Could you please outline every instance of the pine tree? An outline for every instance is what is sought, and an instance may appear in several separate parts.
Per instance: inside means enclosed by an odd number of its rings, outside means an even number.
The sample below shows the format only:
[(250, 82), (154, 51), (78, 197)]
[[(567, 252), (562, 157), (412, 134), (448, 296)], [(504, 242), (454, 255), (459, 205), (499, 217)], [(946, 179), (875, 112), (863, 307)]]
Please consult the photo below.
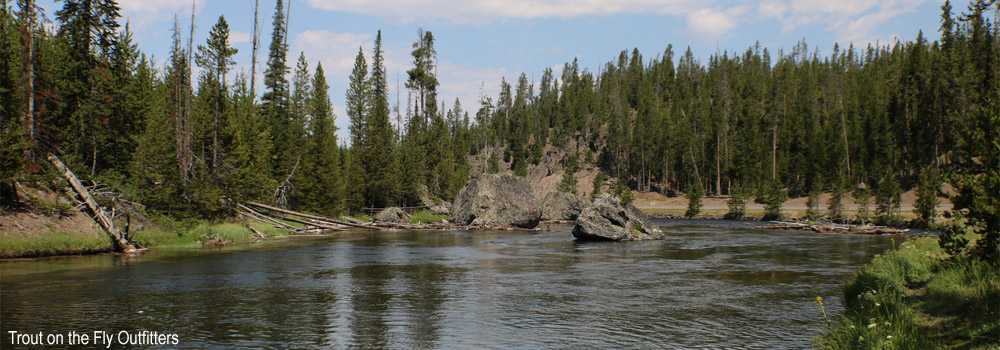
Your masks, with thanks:
[(116, 140), (112, 139), (107, 124), (100, 122), (110, 118), (113, 92), (110, 83), (108, 59), (117, 43), (119, 26), (118, 21), (120, 9), (114, 0), (69, 0), (64, 2), (63, 8), (56, 12), (56, 19), (61, 24), (58, 31), (62, 48), (67, 55), (61, 66), (60, 79), (64, 85), (59, 90), (61, 105), (58, 128), (66, 142), (60, 148), (70, 153), (65, 159), (72, 166), (89, 169), (89, 173), (93, 174), (106, 167)]
[(250, 92), (248, 78), (245, 74), (240, 74), (235, 81), (233, 95), (233, 107), (232, 120), (227, 124), (228, 134), (232, 135), (232, 149), (226, 153), (226, 163), (232, 166), (233, 170), (226, 181), (227, 191), (235, 201), (262, 200), (269, 197), (276, 183), (272, 176), (270, 131), (266, 126), (262, 116), (257, 113), (258, 109), (254, 102), (255, 98)]
[(929, 227), (933, 227), (935, 223), (936, 211), (936, 206), (940, 203), (937, 198), (937, 194), (942, 184), (942, 179), (936, 170), (932, 169), (923, 172), (919, 175), (916, 192), (918, 198), (914, 206), (914, 212), (918, 217), (918, 222), (923, 225)]
[(219, 154), (221, 149), (220, 138), (220, 130), (225, 127), (226, 122), (223, 118), (227, 103), (227, 92), (226, 75), (236, 63), (233, 57), (239, 50), (229, 46), (229, 27), (224, 16), (220, 16), (210, 32), (205, 45), (199, 45), (196, 57), (196, 63), (206, 71), (205, 76), (211, 89), (211, 108), (213, 120), (212, 131), (212, 161), (211, 166), (213, 175), (217, 176), (220, 158)]
[(702, 206), (702, 198), (704, 194), (704, 191), (700, 183), (693, 182), (688, 185), (688, 191), (686, 196), (689, 201), (687, 210), (685, 213), (685, 217), (691, 218), (699, 214)]
[(742, 186), (736, 185), (730, 189), (730, 197), (727, 201), (727, 205), (729, 210), (725, 216), (726, 219), (734, 220), (741, 219), (746, 214), (746, 202), (749, 197), (746, 190), (744, 190)]
[[(416, 172), (406, 173), (419, 182), (431, 186), (435, 185), (437, 175), (435, 171), (441, 153), (433, 153), (440, 144), (440, 133), (429, 133), (433, 123), (433, 119), (438, 116), (437, 103), (436, 51), (434, 47), (434, 38), (432, 33), (421, 28), (418, 32), (418, 39), (412, 46), (413, 68), (407, 71), (408, 79), (405, 86), (414, 91), (416, 102), (414, 107), (413, 116), (410, 120), (404, 142), (407, 154), (402, 165)], [(403, 192), (409, 193), (411, 191), (405, 190)]]
[(307, 169), (310, 165), (308, 159), (312, 150), (307, 137), (307, 126), (309, 119), (307, 100), (311, 91), (310, 81), (312, 78), (309, 72), (308, 63), (304, 53), (300, 53), (292, 79), (293, 89), (289, 101), (289, 118), (286, 133), (288, 150), (297, 160), (301, 159), (300, 166), (303, 171), (295, 171), (292, 175), (291, 180), (296, 189), (287, 199), (291, 207), (300, 207), (307, 205), (310, 189), (316, 180), (310, 177)]
[(31, 146), (26, 136), (24, 125), (21, 121), (22, 110), (24, 105), (18, 92), (18, 88), (23, 68), (20, 63), (25, 51), (20, 47), (14, 15), (6, 5), (0, 11), (0, 207), (15, 206), (18, 197), (15, 183), (22, 174), (27, 162), (25, 153)]
[(568, 193), (576, 194), (578, 181), (576, 178), (575, 174), (579, 169), (579, 154), (574, 152), (575, 153), (569, 155), (565, 163), (564, 174), (558, 187), (558, 191)]
[(275, 177), (284, 177), (290, 172), (297, 160), (298, 154), (290, 148), (291, 136), (291, 118), (289, 104), (289, 83), (286, 78), (289, 69), (286, 63), (287, 47), (285, 43), (286, 27), (283, 0), (277, 0), (273, 17), (273, 28), (266, 69), (264, 73), (264, 81), (265, 91), (261, 98), (260, 115), (263, 119), (271, 137), (271, 149), (270, 153), (274, 159), (272, 172)]
[(396, 181), (393, 169), (393, 148), (394, 142), (393, 129), (389, 119), (388, 86), (386, 76), (381, 40), (381, 31), (379, 31), (374, 44), (372, 66), (368, 84), (370, 91), (369, 100), (370, 106), (365, 123), (367, 131), (366, 139), (359, 151), (360, 162), (368, 179), (366, 189), (366, 203), (372, 207), (379, 208), (388, 206), (395, 194), (394, 185)]
[(328, 93), (329, 87), (321, 64), (317, 63), (316, 70), (311, 84), (312, 88), (306, 101), (307, 108), (310, 119), (310, 150), (307, 154), (305, 172), (313, 185), (308, 190), (307, 194), (310, 198), (309, 205), (312, 209), (325, 214), (332, 215), (340, 213), (343, 194), (343, 180), (341, 175), (339, 149), (337, 143), (335, 120)]
[(347, 194), (347, 210), (352, 213), (359, 211), (365, 204), (365, 190), (368, 186), (369, 178), (362, 167), (359, 152), (367, 147), (369, 130), (368, 132), (367, 116), (369, 112), (370, 87), (367, 77), (368, 69), (363, 50), (360, 46), (356, 57), (355, 64), (349, 79), (349, 87), (346, 93), (346, 111), (350, 120), (349, 130), (351, 139), (351, 151), (347, 154), (345, 168), (347, 172), (347, 182), (348, 186), (345, 190)]
[(771, 220), (780, 219), (782, 215), (781, 212), (782, 205), (788, 198), (787, 192), (781, 188), (781, 184), (775, 180), (769, 182), (766, 186), (762, 202), (763, 201), (765, 205), (765, 216), (761, 219), (766, 221)]

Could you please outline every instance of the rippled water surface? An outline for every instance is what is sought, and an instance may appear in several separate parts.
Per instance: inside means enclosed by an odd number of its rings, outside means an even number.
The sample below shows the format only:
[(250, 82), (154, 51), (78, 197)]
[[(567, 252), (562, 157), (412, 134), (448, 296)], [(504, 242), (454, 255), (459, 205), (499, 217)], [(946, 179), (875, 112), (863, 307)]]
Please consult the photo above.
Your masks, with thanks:
[(841, 287), (857, 268), (892, 245), (890, 238), (759, 230), (751, 223), (671, 220), (659, 220), (669, 238), (657, 241), (620, 243), (576, 243), (566, 225), (553, 225), (550, 232), (352, 232), (328, 236), (283, 238), (216, 251), (161, 249), (134, 258), (114, 255), (44, 259), (0, 264), (0, 333), (6, 346), (10, 344), (9, 330), (50, 333), (146, 330), (178, 334), (181, 347), (286, 347), (497, 348), (807, 348), (826, 325), (813, 300), (822, 295), (831, 316), (842, 311)]

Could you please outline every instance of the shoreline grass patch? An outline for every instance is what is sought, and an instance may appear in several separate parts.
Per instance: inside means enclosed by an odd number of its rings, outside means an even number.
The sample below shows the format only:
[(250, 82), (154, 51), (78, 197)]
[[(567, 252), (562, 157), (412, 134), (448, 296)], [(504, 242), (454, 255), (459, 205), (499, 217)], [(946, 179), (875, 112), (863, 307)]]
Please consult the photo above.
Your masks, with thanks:
[(816, 340), (819, 349), (930, 349), (949, 348), (994, 349), (1000, 346), (1000, 284), (1000, 271), (988, 262), (973, 259), (949, 258), (939, 246), (936, 238), (925, 237), (908, 241), (896, 249), (875, 257), (872, 262), (860, 269), (853, 280), (844, 289), (846, 312), (824, 335)]

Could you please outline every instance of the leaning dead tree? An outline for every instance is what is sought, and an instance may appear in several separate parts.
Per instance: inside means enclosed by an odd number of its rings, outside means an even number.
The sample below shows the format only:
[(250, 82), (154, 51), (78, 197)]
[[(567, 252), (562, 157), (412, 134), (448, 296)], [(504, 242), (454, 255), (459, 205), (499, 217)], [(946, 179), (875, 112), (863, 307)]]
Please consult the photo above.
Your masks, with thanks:
[(274, 199), (277, 206), (282, 208), (287, 207), (287, 199), (285, 195), (287, 193), (294, 191), (294, 186), (291, 180), (301, 160), (301, 155), (297, 159), (295, 164), (289, 173), (283, 181), (279, 184), (274, 193)]
[(131, 239), (127, 234), (122, 232), (115, 226), (114, 222), (105, 212), (93, 198), (88, 190), (78, 179), (73, 172), (64, 165), (56, 155), (49, 153), (47, 157), (48, 161), (56, 168), (69, 183), (74, 192), (87, 207), (92, 215), (93, 219), (111, 236), (115, 244), (116, 250), (126, 252), (134, 252), (146, 249)]

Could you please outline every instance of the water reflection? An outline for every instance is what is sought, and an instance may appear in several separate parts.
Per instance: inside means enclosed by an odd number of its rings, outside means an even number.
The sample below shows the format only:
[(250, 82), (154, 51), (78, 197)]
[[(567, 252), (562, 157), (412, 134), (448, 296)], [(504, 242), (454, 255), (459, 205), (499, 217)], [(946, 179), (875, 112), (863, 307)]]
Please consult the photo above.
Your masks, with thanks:
[(661, 241), (621, 243), (579, 243), (572, 241), (568, 226), (554, 226), (553, 232), (351, 232), (336, 236), (291, 238), (211, 252), (199, 250), (164, 250), (129, 258), (114, 255), (0, 264), (0, 335), (12, 330), (35, 332), (146, 330), (179, 334), (182, 347), (327, 348), (553, 347), (766, 348), (808, 347), (825, 325), (811, 300), (822, 294), (831, 312), (841, 311), (840, 287), (856, 268), (891, 245), (888, 238), (826, 235), (801, 232), (761, 231), (740, 223), (719, 222), (705, 226), (683, 221), (660, 221), (669, 237)]

